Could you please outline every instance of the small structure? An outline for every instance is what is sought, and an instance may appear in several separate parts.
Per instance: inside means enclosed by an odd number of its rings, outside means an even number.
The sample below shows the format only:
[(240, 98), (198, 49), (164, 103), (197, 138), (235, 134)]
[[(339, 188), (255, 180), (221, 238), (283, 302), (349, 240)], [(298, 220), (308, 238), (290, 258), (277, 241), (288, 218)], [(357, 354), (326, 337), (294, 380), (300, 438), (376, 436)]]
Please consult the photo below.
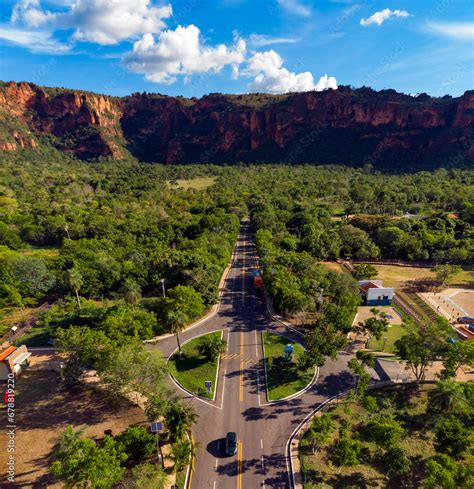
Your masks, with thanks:
[(284, 348), (284, 360), (287, 361), (291, 361), (293, 360), (294, 352), (294, 346), (290, 344), (286, 344)]
[(263, 278), (260, 270), (258, 269), (256, 269), (252, 271), (253, 277), (253, 282), (255, 287), (258, 288), (262, 288), (263, 286)]
[(363, 280), (359, 282), (362, 298), (365, 304), (371, 306), (375, 306), (390, 305), (392, 302), (394, 294), (394, 288), (390, 287), (383, 287), (383, 280)]
[(31, 351), (30, 353), (25, 345), (18, 347), (10, 345), (1, 350), (0, 351), (0, 380), (7, 380), (9, 374), (14, 374), (16, 378), (20, 373), (28, 364), (28, 359), (31, 355)]

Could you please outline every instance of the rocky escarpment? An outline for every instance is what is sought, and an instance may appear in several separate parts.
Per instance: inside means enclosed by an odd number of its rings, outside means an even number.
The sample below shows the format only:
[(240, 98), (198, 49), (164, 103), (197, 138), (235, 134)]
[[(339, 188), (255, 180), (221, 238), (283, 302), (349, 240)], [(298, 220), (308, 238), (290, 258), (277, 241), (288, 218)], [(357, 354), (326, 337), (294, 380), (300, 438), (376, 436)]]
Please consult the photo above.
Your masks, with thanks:
[(48, 136), (56, 147), (77, 157), (87, 159), (102, 157), (121, 158), (128, 150), (142, 161), (174, 163), (211, 162), (239, 162), (334, 163), (415, 166), (424, 163), (458, 164), (472, 161), (474, 157), (474, 91), (467, 92), (461, 97), (432, 98), (425, 94), (414, 97), (387, 90), (377, 92), (365, 87), (355, 90), (347, 87), (321, 92), (308, 92), (277, 96), (259, 94), (237, 95), (212, 94), (197, 100), (151, 94), (136, 94), (120, 99), (89, 93), (59, 89), (45, 89), (26, 83), (9, 83), (0, 88), (0, 116), (17, 122), (16, 137), (8, 127), (2, 131), (4, 149), (13, 150), (19, 147), (5, 146), (23, 140), (23, 146), (33, 147), (35, 138)]

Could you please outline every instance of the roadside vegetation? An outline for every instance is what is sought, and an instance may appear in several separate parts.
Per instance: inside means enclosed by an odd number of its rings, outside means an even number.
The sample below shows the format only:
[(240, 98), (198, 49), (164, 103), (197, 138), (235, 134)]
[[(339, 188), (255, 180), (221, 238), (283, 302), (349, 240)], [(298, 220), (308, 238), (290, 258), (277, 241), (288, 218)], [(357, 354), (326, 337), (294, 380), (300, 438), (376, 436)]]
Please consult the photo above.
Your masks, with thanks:
[[(177, 350), (169, 360), (169, 369), (175, 380), (183, 387), (194, 394), (211, 399), (213, 398), (216, 386), (216, 378), (219, 356), (225, 350), (226, 344), (222, 339), (222, 331), (212, 333), (198, 337), (191, 340), (182, 345), (181, 350)], [(212, 387), (209, 394), (205, 387), (205, 381), (212, 381)]]
[(413, 384), (397, 385), (387, 388), (373, 389), (356, 398), (352, 393), (321, 415), (315, 417), (300, 443), (300, 453), (305, 489), (324, 487), (344, 488), (348, 487), (433, 488), (471, 488), (474, 483), (472, 448), (474, 437), (472, 425), (473, 384), (444, 381), (437, 384), (424, 384), (419, 388)]
[[(266, 381), (268, 396), (268, 400), (279, 400), (295, 394), (303, 389), (310, 383), (314, 376), (315, 372), (315, 368), (311, 366), (309, 368), (304, 366), (300, 369), (299, 362), (303, 355), (304, 349), (300, 344), (290, 340), (286, 337), (278, 334), (273, 334), (267, 332), (263, 333), (266, 374)], [(294, 354), (291, 360), (284, 359), (284, 349), (286, 345), (291, 345), (294, 349)]]
[[(176, 166), (143, 164), (132, 161), (79, 162), (47, 146), (37, 152), (23, 151), (3, 155), (0, 170), (0, 326), (4, 338), (35, 345), (54, 345), (66, 364), (62, 372), (63, 387), (74, 392), (86, 371), (96, 370), (110, 399), (146, 398), (146, 416), (149, 421), (163, 420), (178, 472), (194, 450), (187, 437), (196, 418), (194, 410), (166, 386), (167, 366), (158, 353), (144, 350), (143, 340), (173, 332), (179, 350), (181, 331), (216, 302), (219, 279), (230, 260), (241, 218), (251, 216), (264, 282), (277, 310), (291, 319), (295, 314), (303, 318), (305, 350), (296, 352), (298, 376), (304, 376), (343, 348), (361, 298), (354, 276), (329, 269), (320, 262), (349, 257), (360, 259), (401, 259), (467, 267), (472, 264), (474, 208), (472, 204), (474, 173), (470, 170), (440, 170), (402, 175), (376, 173), (372, 167), (243, 165), (224, 167), (209, 165)], [(64, 450), (56, 452), (54, 474), (66, 481), (89, 486), (93, 473), (108, 477), (100, 487), (110, 487), (128, 475), (128, 462), (122, 459), (126, 452), (104, 437), (94, 447), (75, 431), (65, 433)], [(416, 370), (426, 368), (435, 356), (417, 357), (420, 342), (435, 342), (427, 333), (431, 326), (421, 332), (411, 331), (404, 345), (396, 343), (397, 354)], [(94, 463), (110, 462), (102, 472), (99, 465), (79, 473), (71, 468), (75, 456), (91, 452)], [(379, 341), (384, 334), (384, 318), (376, 317), (362, 326)], [(464, 353), (453, 349), (447, 369), (452, 375)], [(370, 361), (361, 357), (351, 366), (358, 376)], [(438, 357), (452, 350), (444, 342), (442, 350), (433, 350)], [(422, 380), (423, 370), (415, 373)], [(19, 327), (14, 336), (11, 327)]]

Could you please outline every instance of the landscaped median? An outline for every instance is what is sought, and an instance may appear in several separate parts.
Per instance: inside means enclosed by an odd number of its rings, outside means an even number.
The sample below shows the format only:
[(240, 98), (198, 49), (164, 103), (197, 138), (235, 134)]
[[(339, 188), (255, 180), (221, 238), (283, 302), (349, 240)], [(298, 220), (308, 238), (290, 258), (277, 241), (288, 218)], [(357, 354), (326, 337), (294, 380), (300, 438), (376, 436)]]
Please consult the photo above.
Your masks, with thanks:
[[(266, 332), (262, 334), (264, 348), (267, 395), (269, 401), (274, 401), (286, 398), (296, 394), (305, 388), (312, 380), (315, 374), (314, 367), (304, 370), (298, 369), (298, 359), (303, 354), (304, 350), (303, 346), (282, 335), (273, 333)], [(284, 349), (286, 345), (292, 345), (294, 349), (292, 361), (284, 359)]]
[[(181, 350), (174, 353), (169, 360), (169, 370), (175, 381), (185, 389), (193, 394), (209, 399), (213, 399), (216, 386), (219, 360), (220, 354), (225, 345), (222, 339), (223, 331), (218, 331), (194, 338), (182, 345)], [(212, 386), (209, 394), (206, 390), (205, 381), (212, 381)]]

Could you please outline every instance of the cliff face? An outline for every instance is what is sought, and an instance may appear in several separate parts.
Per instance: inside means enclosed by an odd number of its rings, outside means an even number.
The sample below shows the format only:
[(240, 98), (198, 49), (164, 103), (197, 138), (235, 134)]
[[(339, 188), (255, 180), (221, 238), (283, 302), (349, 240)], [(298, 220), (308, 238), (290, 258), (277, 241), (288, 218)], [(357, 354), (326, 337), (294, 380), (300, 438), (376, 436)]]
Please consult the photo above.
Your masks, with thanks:
[(48, 135), (59, 149), (84, 159), (104, 157), (120, 158), (128, 151), (143, 161), (173, 163), (212, 162), (276, 162), (297, 163), (304, 162), (384, 165), (391, 162), (415, 167), (419, 162), (455, 164), (474, 158), (474, 91), (467, 92), (460, 98), (432, 98), (424, 94), (415, 98), (389, 90), (378, 92), (365, 88), (354, 90), (344, 86), (335, 91), (298, 93), (285, 96), (249, 95), (233, 96), (214, 94), (198, 99), (187, 99), (145, 94), (138, 94), (121, 99), (60, 89), (43, 89), (27, 83), (10, 83), (0, 88), (0, 115), (24, 128), (15, 135), (9, 129), (2, 131), (10, 140), (0, 141), (0, 149), (13, 150), (20, 145), (35, 147), (35, 137)]

